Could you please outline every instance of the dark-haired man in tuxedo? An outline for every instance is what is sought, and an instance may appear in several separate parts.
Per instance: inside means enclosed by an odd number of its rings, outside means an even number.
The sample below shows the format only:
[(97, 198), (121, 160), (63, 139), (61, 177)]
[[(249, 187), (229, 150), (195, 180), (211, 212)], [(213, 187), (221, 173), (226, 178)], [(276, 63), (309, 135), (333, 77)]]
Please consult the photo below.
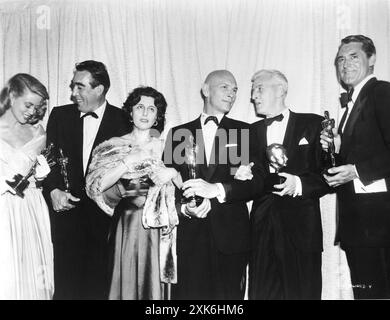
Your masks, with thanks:
[[(250, 198), (252, 190), (249, 184), (245, 181), (234, 180), (235, 172), (241, 163), (249, 164), (249, 125), (243, 122), (231, 119), (226, 116), (235, 102), (237, 86), (234, 76), (228, 70), (215, 70), (207, 76), (202, 87), (204, 103), (203, 112), (197, 119), (172, 129), (168, 136), (164, 156), (165, 163), (174, 167), (179, 171), (184, 181), (183, 198), (195, 195), (205, 198), (197, 207), (191, 203), (183, 204), (179, 210), (181, 214), (177, 232), (178, 280), (172, 291), (172, 299), (243, 299), (245, 290), (245, 277), (249, 248), (249, 217), (245, 199)], [(189, 139), (189, 136), (193, 136), (198, 147), (197, 170), (197, 179), (189, 179), (189, 171), (187, 166), (183, 147)], [(261, 191), (262, 185), (259, 181), (256, 190)], [(182, 196), (177, 192), (177, 199)]]
[(96, 61), (89, 60), (76, 64), (70, 87), (72, 91), (71, 97), (74, 104), (56, 107), (51, 112), (47, 126), (47, 141), (54, 144), (56, 148), (61, 148), (64, 156), (68, 158), (67, 168), (70, 190), (65, 191), (64, 180), (58, 165), (47, 177), (44, 188), (47, 200), (51, 209), (51, 214), (54, 254), (55, 299), (107, 299), (108, 278), (107, 243), (108, 229), (111, 221), (85, 193), (85, 178), (91, 158), (91, 152), (98, 144), (114, 136), (121, 136), (129, 131), (129, 124), (123, 111), (109, 104), (105, 98), (110, 85), (109, 75), (104, 64)]
[[(337, 241), (345, 251), (351, 274), (354, 295), (356, 299), (373, 299), (390, 298), (390, 158), (390, 82), (379, 81), (373, 76), (374, 65), (376, 61), (376, 51), (373, 41), (368, 37), (361, 35), (350, 35), (341, 40), (335, 62), (339, 80), (348, 93), (343, 94), (343, 115), (335, 135), (334, 143), (339, 159), (339, 165), (329, 170), (330, 175), (324, 175), (330, 186), (335, 187), (338, 195), (339, 211)], [(330, 140), (325, 131), (321, 136), (322, 147), (327, 150)]]
[[(321, 270), (322, 232), (319, 199), (329, 189), (322, 177), (323, 153), (319, 140), (323, 119), (320, 115), (290, 112), (285, 103), (288, 87), (287, 78), (278, 70), (259, 70), (252, 78), (252, 99), (258, 115), (265, 116), (265, 119), (253, 123), (250, 128), (250, 138), (251, 160), (254, 164), (252, 170), (254, 178), (258, 175), (259, 167), (265, 167), (269, 173), (275, 172), (274, 168), (282, 169), (279, 175), (285, 179), (270, 185), (266, 181), (266, 189), (263, 195), (254, 200), (250, 218), (251, 222), (252, 253), (249, 268), (249, 299), (320, 299), (322, 284)], [(272, 162), (277, 160), (272, 157), (280, 158), (272, 167), (267, 158), (267, 153)]]

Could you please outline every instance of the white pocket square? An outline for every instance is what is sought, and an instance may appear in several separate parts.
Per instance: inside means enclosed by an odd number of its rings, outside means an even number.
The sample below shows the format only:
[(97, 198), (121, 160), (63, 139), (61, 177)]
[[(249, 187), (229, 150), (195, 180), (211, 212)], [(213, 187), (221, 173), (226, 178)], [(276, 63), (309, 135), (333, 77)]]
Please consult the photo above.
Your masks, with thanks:
[(225, 146), (226, 148), (231, 147), (235, 147), (238, 145), (233, 143), (231, 144), (226, 144)]
[(299, 142), (298, 146), (299, 145), (305, 145), (309, 144), (305, 137), (303, 137)]

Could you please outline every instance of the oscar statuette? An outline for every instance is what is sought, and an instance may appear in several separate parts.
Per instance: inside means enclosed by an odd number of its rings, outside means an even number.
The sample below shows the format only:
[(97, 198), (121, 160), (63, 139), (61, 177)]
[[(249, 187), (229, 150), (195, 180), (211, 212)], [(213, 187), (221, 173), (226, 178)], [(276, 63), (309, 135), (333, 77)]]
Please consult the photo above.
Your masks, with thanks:
[[(185, 159), (187, 166), (189, 179), (197, 179), (197, 166), (196, 161), (198, 153), (198, 147), (194, 141), (194, 137), (191, 135), (189, 138), (189, 143), (186, 145), (185, 150)], [(181, 202), (183, 204), (187, 204), (188, 202), (191, 207), (199, 206), (203, 201), (203, 198), (199, 196), (195, 195), (192, 196), (187, 198), (183, 196), (182, 195)]]
[(334, 139), (333, 130), (331, 129), (335, 128), (335, 120), (330, 118), (329, 113), (328, 111), (324, 111), (324, 118), (325, 118), (322, 122), (322, 127), (323, 129), (326, 133), (328, 137), (332, 139), (332, 141), (328, 145), (327, 157), (325, 166), (322, 174), (331, 175), (327, 170), (331, 168), (337, 166), (335, 150)]
[[(27, 188), (30, 183), (28, 179), (35, 174), (37, 166), (39, 165), (39, 161), (40, 160), (36, 159), (26, 175), (22, 176), (21, 174), (17, 174), (13, 177), (13, 181), (10, 181), (6, 180), (6, 182), (15, 192), (15, 194), (24, 199), (24, 195), (23, 191)], [(41, 151), (41, 155), (45, 158), (49, 167), (55, 166), (55, 162), (51, 159), (54, 146), (55, 145), (51, 144), (49, 146)]]
[[(60, 147), (58, 150), (60, 156), (56, 159), (60, 167), (60, 172), (63, 179), (64, 187), (64, 191), (67, 193), (71, 193), (71, 188), (69, 178), (68, 168), (69, 158), (64, 155), (63, 151)], [(68, 200), (68, 202), (76, 206), (78, 202), (72, 201), (73, 200)]]

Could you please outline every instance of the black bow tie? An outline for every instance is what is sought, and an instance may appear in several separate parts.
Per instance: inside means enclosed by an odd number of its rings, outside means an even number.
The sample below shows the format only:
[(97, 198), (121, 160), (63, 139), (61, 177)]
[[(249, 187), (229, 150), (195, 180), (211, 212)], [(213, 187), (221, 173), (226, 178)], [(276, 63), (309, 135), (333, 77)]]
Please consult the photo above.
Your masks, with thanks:
[(264, 124), (267, 126), (269, 126), (275, 121), (279, 122), (283, 120), (284, 117), (283, 114), (278, 114), (280, 115), (270, 118), (268, 118), (264, 119)]
[(352, 95), (354, 91), (353, 87), (352, 89), (347, 92), (345, 92), (341, 93), (340, 98), (340, 103), (342, 108), (346, 107), (348, 103), (348, 102), (352, 101)]
[(92, 117), (97, 119), (98, 117), (98, 115), (94, 112), (88, 112), (86, 113), (80, 118), (84, 119), (85, 117), (92, 116)]
[(212, 121), (215, 122), (215, 123), (218, 127), (219, 123), (218, 118), (215, 116), (209, 116), (205, 119), (204, 124), (205, 125), (206, 125), (208, 121)]

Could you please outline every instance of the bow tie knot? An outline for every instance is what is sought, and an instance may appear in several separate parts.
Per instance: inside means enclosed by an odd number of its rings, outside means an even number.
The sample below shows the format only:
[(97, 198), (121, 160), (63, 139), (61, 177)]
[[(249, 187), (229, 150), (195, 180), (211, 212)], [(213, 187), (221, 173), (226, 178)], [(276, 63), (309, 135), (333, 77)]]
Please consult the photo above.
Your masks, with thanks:
[(348, 102), (352, 101), (352, 95), (354, 91), (353, 87), (352, 89), (347, 92), (345, 92), (341, 93), (340, 98), (340, 103), (342, 108), (346, 107), (348, 104)]
[(205, 119), (204, 124), (205, 126), (209, 121), (213, 121), (218, 127), (219, 123), (218, 118), (215, 116), (209, 116)]
[(283, 114), (278, 114), (280, 115), (270, 118), (268, 118), (264, 119), (264, 124), (267, 126), (269, 126), (275, 121), (279, 122), (283, 120), (284, 117)]
[(88, 112), (86, 113), (80, 118), (84, 119), (86, 117), (91, 116), (96, 119), (98, 118), (98, 115), (94, 112)]

